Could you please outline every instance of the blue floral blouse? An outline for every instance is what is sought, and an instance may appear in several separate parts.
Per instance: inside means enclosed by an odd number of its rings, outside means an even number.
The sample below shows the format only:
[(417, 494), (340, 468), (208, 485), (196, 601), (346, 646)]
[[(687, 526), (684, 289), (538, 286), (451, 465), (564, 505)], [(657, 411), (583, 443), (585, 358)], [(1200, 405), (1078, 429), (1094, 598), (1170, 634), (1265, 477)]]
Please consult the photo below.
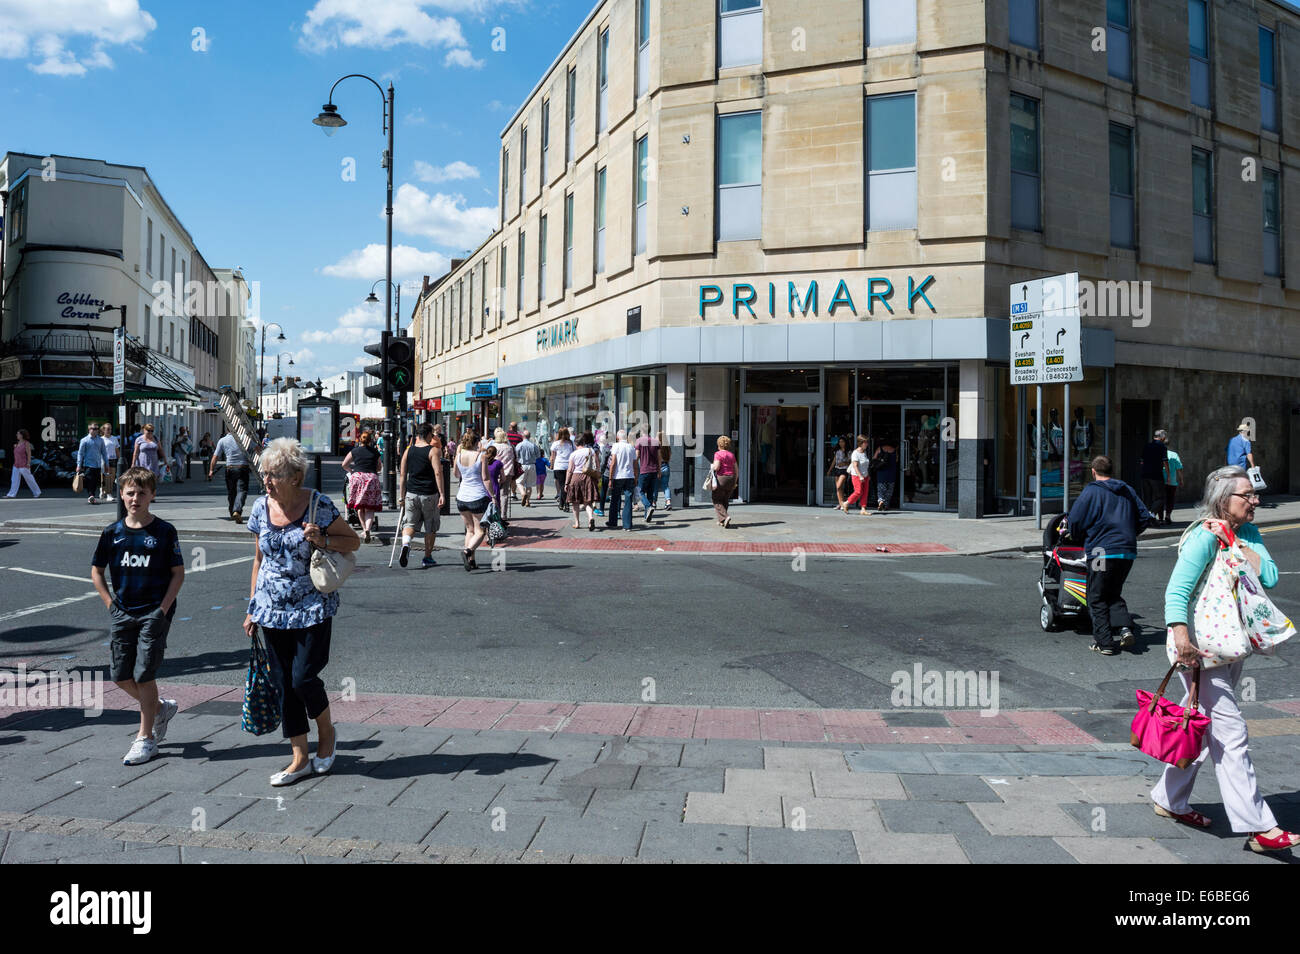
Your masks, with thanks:
[[(264, 495), (255, 502), (246, 527), (257, 536), (262, 557), (254, 594), (247, 609), (254, 622), (271, 629), (298, 629), (311, 627), (335, 615), (339, 605), (339, 593), (322, 594), (314, 587), (310, 575), (311, 544), (306, 540), (303, 527), (311, 511), (310, 503), (302, 517), (290, 525), (278, 526), (271, 523), (268, 511), (268, 498)], [(317, 499), (316, 523), (323, 529), (331, 525), (340, 515), (330, 498), (320, 493)]]

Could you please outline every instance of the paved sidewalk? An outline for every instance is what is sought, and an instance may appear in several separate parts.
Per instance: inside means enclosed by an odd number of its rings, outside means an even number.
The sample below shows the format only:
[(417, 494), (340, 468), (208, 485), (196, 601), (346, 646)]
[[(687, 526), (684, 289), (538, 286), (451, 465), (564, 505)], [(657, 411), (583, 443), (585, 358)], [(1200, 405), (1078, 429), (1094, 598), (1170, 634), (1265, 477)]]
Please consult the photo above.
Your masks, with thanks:
[[(1229, 832), (1211, 770), (1200, 775), (1194, 806), (1217, 819), (1210, 831), (1193, 830), (1154, 815), (1147, 798), (1160, 766), (1112, 736), (1127, 732), (1127, 713), (1105, 714), (1106, 736), (1053, 744), (1033, 741), (1057, 713), (1004, 713), (991, 721), (974, 712), (825, 712), (820, 738), (805, 742), (809, 721), (784, 710), (698, 710), (689, 736), (672, 709), (651, 706), (638, 727), (608, 709), (633, 708), (535, 702), (367, 697), (337, 707), (340, 755), (332, 774), (272, 790), (266, 777), (287, 765), (288, 747), (278, 734), (256, 738), (238, 729), (237, 702), (224, 687), (178, 687), (188, 698), (171, 724), (159, 758), (141, 767), (120, 765), (136, 724), (131, 712), (109, 708), (96, 720), (70, 709), (0, 710), (0, 863), (609, 862), (1276, 863), (1244, 849), (1244, 837)], [(1300, 828), (1300, 702), (1254, 706), (1252, 749), (1263, 790), (1284, 828)], [(915, 728), (903, 745), (828, 740), (824, 729), (834, 724), (847, 730)], [(982, 729), (1020, 730), (1023, 741), (998, 744), (955, 740)]]
[[(512, 505), (510, 535), (504, 550), (697, 553), (743, 553), (863, 555), (922, 553), (982, 554), (1012, 550), (1034, 551), (1040, 547), (1042, 535), (1033, 517), (991, 517), (979, 520), (961, 519), (954, 514), (896, 510), (885, 514), (842, 514), (834, 508), (737, 504), (732, 508), (733, 526), (727, 530), (717, 527), (711, 505), (657, 510), (650, 524), (638, 513), (632, 531), (604, 529), (604, 518), (597, 518), (598, 532), (572, 528), (572, 514), (560, 513), (552, 496), (531, 508)], [(183, 540), (202, 538), (250, 540), (246, 527), (234, 525), (227, 515), (223, 482), (167, 484), (152, 510), (177, 526)], [(60, 529), (98, 532), (113, 519), (113, 505), (88, 506), (83, 499), (53, 491), (39, 499), (0, 500), (0, 529)], [(1257, 526), (1300, 524), (1300, 497), (1269, 496), (1257, 512)], [(1176, 539), (1194, 516), (1194, 506), (1175, 508), (1173, 526), (1147, 530), (1141, 541)], [(456, 548), (460, 519), (454, 514), (443, 518), (439, 549)], [(389, 543), (396, 516), (391, 510), (380, 515), (382, 543)], [(337, 481), (326, 474), (325, 492), (338, 495)]]

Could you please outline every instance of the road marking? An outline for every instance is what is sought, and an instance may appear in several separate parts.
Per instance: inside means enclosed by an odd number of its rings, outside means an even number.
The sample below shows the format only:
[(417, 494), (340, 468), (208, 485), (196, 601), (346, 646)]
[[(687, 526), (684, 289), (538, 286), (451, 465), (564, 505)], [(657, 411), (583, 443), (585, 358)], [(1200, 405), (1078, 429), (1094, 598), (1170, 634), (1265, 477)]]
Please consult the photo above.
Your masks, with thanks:
[(11, 571), (29, 574), (71, 580), (83, 583), (88, 582), (88, 575), (79, 576), (56, 573), (45, 571), (40, 571), (17, 567), (4, 567), (0, 566), (0, 569), (7, 569)]
[(215, 563), (208, 564), (202, 569), (210, 570), (238, 564), (247, 562), (251, 562), (254, 558), (253, 556), (245, 556)]
[(95, 590), (80, 596), (70, 597), (60, 600), (42, 604), (0, 615), (0, 623), (28, 615), (64, 606), (99, 595)]
[(958, 573), (934, 572), (900, 572), (900, 575), (922, 583), (953, 585), (992, 585), (994, 584), (969, 575)]
[(1263, 533), (1273, 532), (1300, 528), (1300, 523), (1294, 524), (1259, 528), (1260, 532)]

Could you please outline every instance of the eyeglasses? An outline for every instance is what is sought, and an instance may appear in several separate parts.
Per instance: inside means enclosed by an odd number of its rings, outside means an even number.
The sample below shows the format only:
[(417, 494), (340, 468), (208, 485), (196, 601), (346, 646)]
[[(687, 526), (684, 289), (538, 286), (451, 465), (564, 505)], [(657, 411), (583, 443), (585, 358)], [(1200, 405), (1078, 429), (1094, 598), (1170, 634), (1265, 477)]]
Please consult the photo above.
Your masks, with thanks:
[(1239, 497), (1249, 501), (1259, 502), (1261, 498), (1257, 493), (1234, 493), (1229, 496)]

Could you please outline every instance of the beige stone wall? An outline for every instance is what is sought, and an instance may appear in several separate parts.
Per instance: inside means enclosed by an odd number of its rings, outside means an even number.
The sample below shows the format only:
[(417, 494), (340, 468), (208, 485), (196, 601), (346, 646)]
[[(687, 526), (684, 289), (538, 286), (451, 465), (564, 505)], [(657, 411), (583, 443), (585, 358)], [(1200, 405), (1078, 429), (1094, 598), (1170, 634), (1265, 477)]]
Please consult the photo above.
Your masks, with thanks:
[[(861, 243), (864, 224), (863, 118), (864, 105), (861, 87), (855, 85), (767, 96), (762, 113), (763, 143), (762, 233), (764, 249)], [(713, 195), (699, 196), (701, 203), (712, 204)]]
[(1245, 152), (1221, 144), (1216, 151), (1216, 212), (1215, 216), (1217, 271), (1221, 278), (1256, 283), (1262, 281), (1262, 178), (1256, 156), (1248, 157), (1254, 159), (1254, 181), (1244, 181), (1242, 160), (1248, 158)]
[[(653, 255), (707, 255), (712, 251), (714, 240), (714, 167), (716, 121), (714, 104), (709, 102), (661, 108), (650, 139), (650, 150), (656, 161), (657, 177), (654, 186), (656, 197), (647, 237), (648, 252)], [(689, 143), (683, 143), (683, 136), (689, 136)], [(684, 206), (690, 214), (681, 214)]]
[(1135, 86), (1142, 91), (1143, 98), (1181, 110), (1187, 109), (1190, 101), (1187, 8), (1186, 0), (1145, 0), (1132, 6), (1135, 23), (1133, 47)]
[(862, 60), (864, 45), (864, 3), (860, 0), (818, 0), (814, 3), (772, 3), (765, 6), (763, 70), (770, 73)]
[[(607, 171), (606, 239), (605, 276), (614, 276), (631, 267), (633, 251), (632, 247), (634, 176), (633, 130), (626, 124), (609, 135), (605, 164)], [(655, 182), (650, 182), (650, 208), (654, 207)]]
[(608, 0), (604, 8), (608, 11), (610, 33), (608, 107), (608, 128), (613, 129), (629, 117), (635, 106), (635, 77), (636, 69), (635, 18), (636, 0)]
[(716, 77), (717, 18), (714, 4), (698, 0), (662, 0), (654, 5), (658, 9), (659, 29), (652, 38), (651, 47), (658, 50), (659, 67), (657, 80), (652, 72), (651, 85), (665, 87), (714, 81)]
[(936, 64), (936, 70), (919, 77), (917, 94), (918, 232), (922, 240), (982, 237), (988, 232), (989, 141), (984, 70), (945, 71)]
[(1043, 164), (1043, 217), (1044, 241), (1052, 247), (1101, 255), (1109, 253), (1109, 168), (1108, 157), (1109, 117), (1101, 104), (1086, 102), (1077, 97), (1049, 90), (1044, 93), (1040, 116)]
[(587, 163), (574, 178), (572, 188), (574, 199), (574, 259), (572, 293), (576, 295), (591, 288), (595, 282), (594, 264), (595, 166)]
[(1155, 122), (1143, 122), (1137, 127), (1138, 149), (1137, 178), (1139, 198), (1138, 207), (1138, 236), (1140, 262), (1149, 265), (1191, 270), (1193, 257), (1191, 192), (1192, 188), (1191, 155), (1192, 142), (1188, 134)]
[(1041, 26), (1044, 64), (1096, 82), (1104, 82), (1107, 75), (1107, 53), (1093, 50), (1093, 29), (1106, 27), (1106, 0), (1041, 0)]
[(1239, 2), (1212, 2), (1210, 18), (1212, 102), (1217, 123), (1256, 133), (1260, 125), (1260, 101), (1258, 40), (1259, 14), (1251, 5)]
[(576, 67), (575, 139), (574, 154), (575, 160), (579, 161), (596, 146), (597, 49), (598, 29), (606, 20), (600, 15), (587, 30), (578, 42), (576, 60), (568, 64)]
[(988, 42), (1005, 48), (1007, 41), (1007, 4), (1001, 2), (989, 3), (984, 0), (917, 0), (917, 51), (927, 52), (978, 45)]

